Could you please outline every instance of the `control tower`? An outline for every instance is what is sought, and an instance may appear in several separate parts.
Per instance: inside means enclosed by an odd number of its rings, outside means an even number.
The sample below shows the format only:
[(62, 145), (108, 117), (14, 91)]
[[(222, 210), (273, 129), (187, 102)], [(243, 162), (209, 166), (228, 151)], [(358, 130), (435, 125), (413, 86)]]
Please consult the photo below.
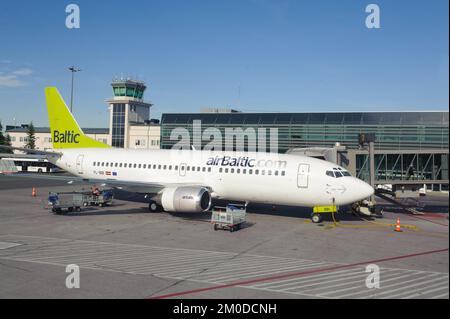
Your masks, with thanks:
[(114, 79), (111, 84), (113, 91), (114, 97), (107, 101), (110, 112), (110, 133), (111, 142), (113, 147), (129, 148), (129, 134), (130, 126), (134, 124), (144, 124), (150, 120), (150, 109), (152, 104), (144, 102), (144, 93), (146, 86), (144, 82), (131, 79)]

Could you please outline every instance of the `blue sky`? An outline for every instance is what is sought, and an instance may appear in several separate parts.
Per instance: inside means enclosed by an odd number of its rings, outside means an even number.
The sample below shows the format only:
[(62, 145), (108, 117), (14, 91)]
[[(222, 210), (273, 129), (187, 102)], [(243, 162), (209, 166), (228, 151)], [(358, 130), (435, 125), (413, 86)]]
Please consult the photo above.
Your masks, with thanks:
[[(39, 126), (48, 126), (43, 90), (48, 85), (57, 85), (66, 101), (70, 101), (70, 73), (66, 68), (73, 64), (84, 70), (76, 75), (74, 113), (82, 127), (108, 127), (107, 108), (104, 101), (113, 95), (109, 82), (113, 77), (123, 75), (136, 76), (146, 81), (148, 87), (145, 98), (153, 103), (152, 116), (158, 118), (165, 112), (197, 112), (202, 107), (234, 107), (244, 111), (271, 112), (418, 110), (448, 110), (449, 97), (448, 0), (390, 0), (384, 1), (336, 0), (235, 0), (97, 1), (73, 0), (19, 1), (3, 1), (0, 16), (0, 118), (3, 124), (26, 123), (32, 120)], [(81, 13), (81, 29), (67, 29), (65, 7), (70, 3), (78, 3)], [(371, 3), (377, 3), (381, 10), (381, 29), (367, 29), (365, 7)]]

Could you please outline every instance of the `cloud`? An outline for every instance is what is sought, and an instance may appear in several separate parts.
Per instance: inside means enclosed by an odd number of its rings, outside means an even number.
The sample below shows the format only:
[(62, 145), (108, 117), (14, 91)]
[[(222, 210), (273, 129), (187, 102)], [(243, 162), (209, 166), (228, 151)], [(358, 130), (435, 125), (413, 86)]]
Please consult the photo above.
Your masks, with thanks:
[(3, 87), (11, 87), (9, 88), (23, 86), (26, 84), (24, 83), (23, 78), (32, 74), (34, 72), (30, 69), (26, 68), (20, 68), (18, 69), (13, 71), (7, 72), (9, 73), (0, 72), (0, 88)]
[(12, 72), (13, 75), (22, 76), (27, 76), (32, 74), (34, 72), (30, 69), (26, 68), (22, 68), (18, 69)]
[(9, 64), (13, 62), (10, 60), (2, 60), (1, 63), (5, 64)]
[(16, 87), (23, 86), (24, 84), (24, 82), (17, 77), (19, 76), (13, 75), (0, 75), (0, 87)]

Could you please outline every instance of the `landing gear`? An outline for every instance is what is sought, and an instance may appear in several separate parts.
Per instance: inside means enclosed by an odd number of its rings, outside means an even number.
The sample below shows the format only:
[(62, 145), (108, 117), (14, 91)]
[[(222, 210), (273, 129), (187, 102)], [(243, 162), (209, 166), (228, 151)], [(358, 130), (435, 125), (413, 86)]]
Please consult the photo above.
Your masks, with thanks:
[(314, 213), (311, 215), (311, 219), (313, 223), (318, 223), (322, 222), (323, 218), (320, 214), (316, 213)]
[(156, 201), (152, 201), (154, 200), (150, 201), (149, 206), (148, 208), (150, 212), (156, 213), (157, 212), (161, 212), (162, 210), (162, 206), (156, 203)]
[(351, 208), (353, 213), (366, 216), (371, 217), (381, 218), (383, 215), (383, 208), (370, 201), (365, 200), (360, 202), (354, 203), (351, 206)]

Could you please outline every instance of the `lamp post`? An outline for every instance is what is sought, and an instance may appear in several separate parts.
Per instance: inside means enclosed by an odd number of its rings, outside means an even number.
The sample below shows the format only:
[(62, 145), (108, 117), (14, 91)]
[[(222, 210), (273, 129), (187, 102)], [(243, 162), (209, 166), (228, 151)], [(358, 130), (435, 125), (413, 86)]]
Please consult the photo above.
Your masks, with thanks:
[(73, 91), (74, 77), (74, 73), (77, 72), (81, 71), (81, 69), (78, 69), (73, 66), (72, 66), (68, 68), (71, 72), (71, 94), (70, 107), (70, 111), (72, 114), (73, 100)]

